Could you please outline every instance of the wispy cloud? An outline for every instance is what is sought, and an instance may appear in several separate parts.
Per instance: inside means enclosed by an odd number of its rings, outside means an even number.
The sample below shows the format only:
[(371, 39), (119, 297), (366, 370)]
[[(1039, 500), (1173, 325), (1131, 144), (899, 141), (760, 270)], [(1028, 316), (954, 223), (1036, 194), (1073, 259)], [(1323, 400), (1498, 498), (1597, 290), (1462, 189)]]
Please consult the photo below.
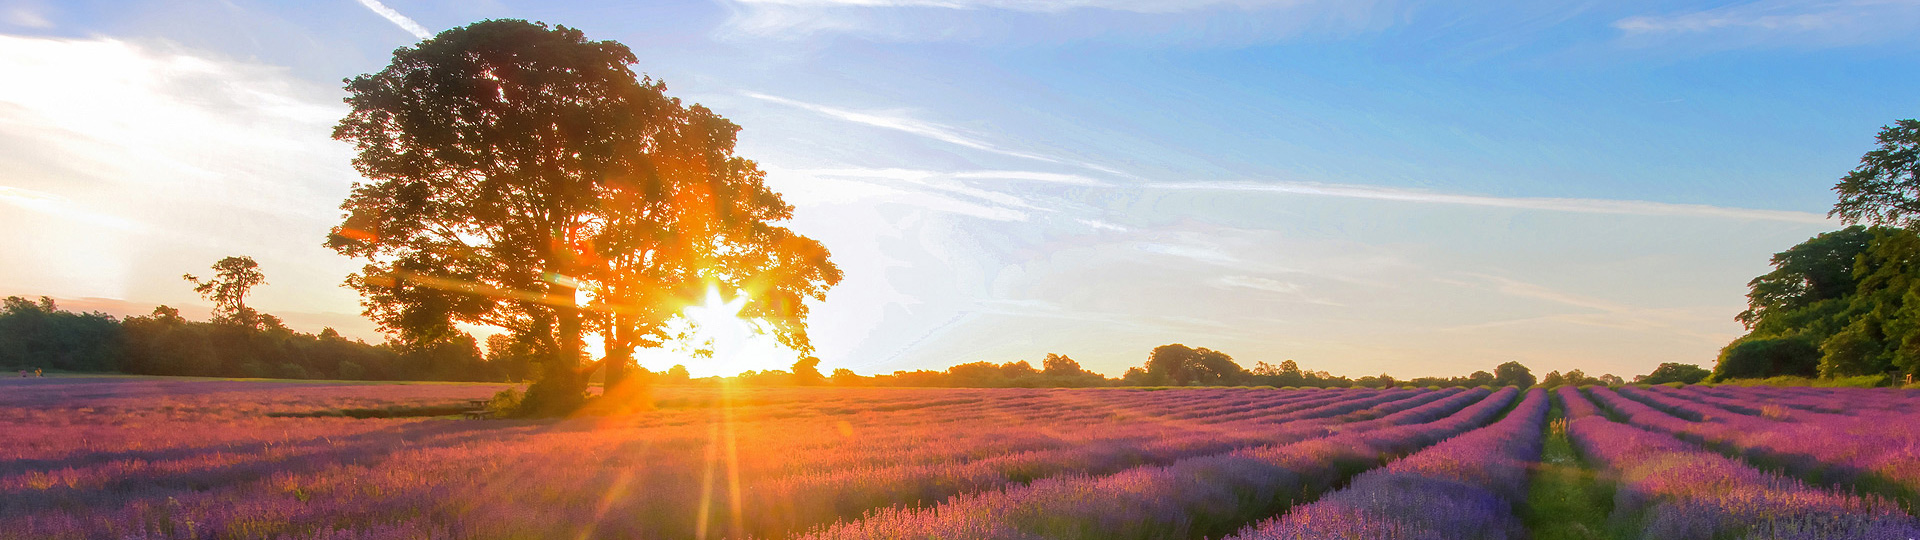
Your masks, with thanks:
[(770, 6), (805, 7), (900, 8), (941, 8), (961, 10), (992, 9), (1027, 12), (1059, 12), (1077, 9), (1097, 9), (1141, 13), (1163, 13), (1193, 11), (1215, 7), (1229, 7), (1243, 9), (1256, 9), (1264, 7), (1299, 5), (1301, 0), (737, 0), (739, 4)]
[(133, 233), (148, 233), (150, 228), (139, 222), (91, 210), (74, 204), (64, 197), (46, 192), (6, 186), (0, 186), (0, 202), (16, 207), (41, 213), (50, 216), (68, 219), (74, 222), (98, 225)]
[(51, 28), (54, 24), (38, 11), (25, 6), (16, 6), (6, 10), (5, 21), (9, 24), (22, 27), (33, 28)]
[(1233, 265), (1241, 262), (1240, 258), (1217, 249), (1205, 246), (1151, 242), (1146, 243), (1136, 243), (1133, 248), (1140, 251), (1162, 255), (1193, 260), (1219, 265)]
[[(1068, 165), (1120, 176), (1129, 176), (1122, 172), (1105, 166), (1005, 148), (965, 133), (954, 127), (891, 113), (871, 111), (858, 111), (828, 106), (760, 93), (747, 91), (741, 94), (752, 98), (809, 111), (843, 121), (898, 131), (963, 147), (1006, 156), (1057, 164)], [(1027, 179), (1066, 178), (1073, 175), (1050, 175), (1046, 173), (1027, 173)]]
[(1083, 186), (1103, 186), (1108, 184), (1099, 180), (1081, 175), (1026, 171), (1000, 170), (953, 172), (949, 175), (955, 178), (976, 179), (1021, 180)]
[(412, 19), (387, 6), (378, 0), (357, 0), (361, 4), (419, 39), (428, 39), (434, 34)]
[(768, 166), (768, 174), (778, 182), (805, 182), (806, 190), (797, 194), (812, 201), (848, 202), (854, 200), (866, 200), (918, 206), (933, 210), (997, 221), (1027, 221), (1033, 212), (1048, 211), (1018, 196), (969, 186), (957, 180), (949, 173), (911, 169), (885, 168), (791, 169)]
[(1892, 38), (1899, 39), (1910, 37), (1915, 24), (1920, 22), (1920, 0), (1845, 0), (1841, 1), (1764, 0), (1710, 9), (1667, 14), (1632, 16), (1617, 21), (1612, 25), (1630, 38), (1711, 38), (1726, 44), (1775, 45), (1810, 42), (1832, 44), (1860, 43)]
[[(1494, 291), (1513, 297), (1536, 300), (1590, 311), (1586, 313), (1562, 313), (1452, 327), (1447, 329), (1455, 331), (1494, 328), (1544, 322), (1554, 322), (1596, 327), (1632, 330), (1650, 330), (1712, 342), (1722, 342), (1728, 337), (1719, 333), (1701, 331), (1699, 321), (1703, 311), (1718, 315), (1724, 313), (1717, 309), (1664, 309), (1635, 306), (1600, 298), (1563, 291), (1540, 285), (1492, 275), (1470, 273), (1465, 275), (1492, 287)], [(1471, 287), (1480, 285), (1443, 279), (1435, 279), (1440, 282)]]
[(1219, 283), (1225, 286), (1251, 289), (1269, 292), (1288, 294), (1297, 294), (1303, 289), (1299, 284), (1252, 276), (1231, 275), (1220, 278)]
[(1825, 215), (1807, 212), (1734, 208), (1707, 205), (1662, 203), (1645, 201), (1567, 198), (1505, 197), (1441, 193), (1426, 191), (1370, 186), (1287, 182), (1193, 182), (1189, 183), (1149, 183), (1148, 188), (1177, 190), (1236, 191), (1379, 200), (1579, 213), (1668, 216), (1683, 216), (1825, 224), (1832, 223)]
[(724, 3), (733, 13), (721, 30), (721, 35), (751, 39), (794, 40), (829, 34), (849, 34), (880, 41), (922, 42), (926, 41), (1014, 43), (1027, 42), (1068, 42), (1092, 39), (1124, 39), (1134, 44), (1156, 43), (1237, 47), (1311, 34), (1338, 35), (1377, 30), (1406, 21), (1405, 0), (732, 0)]

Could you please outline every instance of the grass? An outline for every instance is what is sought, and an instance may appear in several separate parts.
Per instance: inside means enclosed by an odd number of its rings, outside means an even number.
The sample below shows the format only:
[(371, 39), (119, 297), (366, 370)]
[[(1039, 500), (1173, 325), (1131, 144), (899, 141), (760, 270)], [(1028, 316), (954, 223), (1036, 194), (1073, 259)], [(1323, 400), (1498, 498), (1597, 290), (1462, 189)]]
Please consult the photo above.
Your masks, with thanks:
[(1533, 473), (1523, 516), (1525, 523), (1535, 540), (1599, 540), (1612, 538), (1606, 532), (1606, 521), (1612, 509), (1613, 493), (1612, 483), (1599, 475), (1583, 461), (1567, 437), (1562, 408), (1556, 404), (1550, 413), (1542, 456)]
[(1884, 375), (1865, 375), (1854, 377), (1826, 378), (1813, 378), (1793, 376), (1783, 376), (1761, 379), (1736, 379), (1714, 382), (1713, 385), (1738, 386), (1808, 387), (1816, 387), (1839, 388), (1843, 387), (1864, 388), (1875, 388), (1889, 385), (1891, 381)]
[(474, 409), (470, 406), (463, 404), (444, 404), (438, 405), (404, 406), (399, 405), (376, 408), (352, 408), (332, 409), (308, 412), (272, 412), (265, 415), (271, 417), (341, 417), (362, 419), (375, 418), (445, 417), (458, 416)]

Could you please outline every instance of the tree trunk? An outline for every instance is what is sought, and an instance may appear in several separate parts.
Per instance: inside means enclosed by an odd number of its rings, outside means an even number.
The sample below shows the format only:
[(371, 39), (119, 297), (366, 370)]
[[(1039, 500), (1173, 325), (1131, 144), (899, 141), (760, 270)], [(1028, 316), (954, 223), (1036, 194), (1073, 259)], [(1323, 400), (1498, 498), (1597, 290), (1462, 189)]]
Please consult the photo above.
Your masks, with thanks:
[[(543, 378), (529, 388), (521, 413), (530, 416), (564, 416), (577, 411), (584, 402), (588, 378), (580, 366), (584, 351), (582, 336), (583, 318), (578, 309), (570, 307), (554, 307), (555, 326), (551, 338), (553, 342), (545, 361)], [(572, 297), (573, 289), (566, 287), (555, 287), (557, 293)]]
[(632, 330), (629, 324), (631, 316), (615, 314), (605, 338), (605, 356), (604, 363), (605, 371), (603, 395), (612, 395), (619, 386), (626, 382), (633, 355)]

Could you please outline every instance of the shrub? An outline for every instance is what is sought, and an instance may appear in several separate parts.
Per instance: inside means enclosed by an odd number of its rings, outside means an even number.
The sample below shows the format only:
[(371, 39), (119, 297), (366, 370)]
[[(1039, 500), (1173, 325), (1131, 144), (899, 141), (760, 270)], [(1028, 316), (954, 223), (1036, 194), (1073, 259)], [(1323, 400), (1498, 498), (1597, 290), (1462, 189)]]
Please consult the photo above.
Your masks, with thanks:
[(486, 405), (486, 409), (492, 416), (501, 417), (517, 416), (521, 413), (520, 408), (525, 397), (525, 393), (516, 388), (509, 388), (496, 393)]

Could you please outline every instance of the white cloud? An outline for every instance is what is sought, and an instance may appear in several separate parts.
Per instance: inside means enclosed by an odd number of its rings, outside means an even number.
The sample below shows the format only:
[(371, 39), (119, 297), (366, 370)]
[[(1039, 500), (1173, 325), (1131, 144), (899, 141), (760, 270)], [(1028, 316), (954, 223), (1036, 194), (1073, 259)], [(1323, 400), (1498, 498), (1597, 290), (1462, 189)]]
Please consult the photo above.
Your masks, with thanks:
[(1297, 294), (1303, 289), (1299, 284), (1252, 276), (1230, 275), (1219, 279), (1220, 284), (1225, 286), (1251, 289), (1269, 292), (1288, 294)]
[(1372, 186), (1286, 182), (1193, 182), (1189, 183), (1153, 183), (1146, 187), (1157, 189), (1182, 190), (1237, 191), (1380, 200), (1579, 213), (1698, 217), (1822, 224), (1833, 223), (1825, 215), (1807, 212), (1735, 208), (1690, 204), (1677, 204), (1642, 201), (1568, 198), (1506, 197), (1453, 194)]
[[(0, 73), (31, 83), (0, 85), (0, 184), (0, 207), (25, 208), (27, 212), (0, 212), (0, 252), (38, 254), (34, 265), (0, 265), (0, 286), (24, 293), (69, 297), (137, 298), (150, 303), (193, 303), (195, 296), (177, 279), (181, 273), (200, 270), (223, 255), (250, 255), (261, 261), (275, 286), (262, 290), (256, 302), (269, 311), (357, 314), (355, 296), (337, 285), (354, 264), (319, 245), (339, 216), (336, 207), (358, 175), (350, 167), (351, 148), (330, 140), (331, 125), (345, 113), (336, 89), (301, 81), (282, 68), (219, 58), (166, 46), (107, 39), (75, 40), (0, 36)], [(371, 325), (340, 330), (372, 338)]]
[(429, 39), (434, 34), (412, 19), (383, 4), (378, 0), (358, 0), (359, 3), (419, 39)]

